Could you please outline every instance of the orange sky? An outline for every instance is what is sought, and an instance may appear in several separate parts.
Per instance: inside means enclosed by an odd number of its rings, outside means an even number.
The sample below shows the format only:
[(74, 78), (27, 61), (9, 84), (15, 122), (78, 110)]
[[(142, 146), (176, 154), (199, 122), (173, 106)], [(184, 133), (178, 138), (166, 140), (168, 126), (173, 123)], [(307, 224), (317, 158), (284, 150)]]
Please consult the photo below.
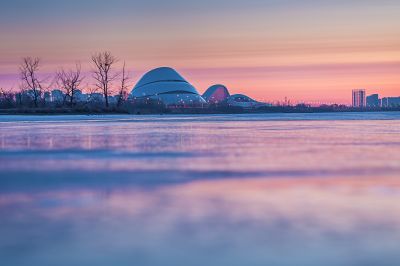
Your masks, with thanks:
[[(257, 99), (269, 101), (282, 101), (286, 97), (293, 102), (325, 102), (350, 103), (351, 89), (366, 88), (368, 93), (378, 92), (383, 96), (400, 96), (400, 3), (396, 1), (329, 1), (317, 2), (309, 0), (294, 1), (284, 0), (251, 1), (245, 4), (241, 1), (205, 0), (200, 2), (173, 0), (167, 4), (159, 0), (152, 0), (145, 3), (134, 3), (124, 0), (117, 0), (114, 4), (98, 3), (92, 0), (82, 0), (79, 10), (72, 7), (71, 3), (54, 3), (48, 0), (35, 1), (36, 5), (28, 6), (28, 1), (21, 0), (14, 3), (6, 3), (0, 12), (0, 86), (18, 88), (18, 63), (23, 56), (40, 56), (43, 60), (42, 74), (49, 75), (62, 66), (67, 68), (80, 60), (85, 71), (90, 72), (90, 55), (96, 51), (111, 50), (121, 61), (126, 60), (132, 76), (132, 87), (144, 72), (159, 66), (170, 66), (175, 68), (202, 93), (209, 86), (216, 83), (226, 84), (233, 93), (241, 92)], [(91, 81), (89, 77), (84, 83), (91, 87)]]

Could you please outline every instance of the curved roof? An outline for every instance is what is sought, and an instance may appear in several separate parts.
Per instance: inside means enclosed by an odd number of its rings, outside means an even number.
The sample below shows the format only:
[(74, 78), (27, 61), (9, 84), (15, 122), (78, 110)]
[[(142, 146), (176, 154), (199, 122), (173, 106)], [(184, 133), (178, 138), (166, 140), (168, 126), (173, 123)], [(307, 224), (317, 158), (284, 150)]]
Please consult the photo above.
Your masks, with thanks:
[(249, 97), (243, 94), (235, 94), (231, 96), (230, 96), (228, 100), (231, 101), (248, 102), (258, 102)]
[(142, 97), (155, 95), (169, 93), (183, 93), (198, 94), (197, 90), (190, 84), (177, 72), (173, 69), (168, 67), (161, 67), (150, 71), (145, 74), (134, 87), (131, 93), (133, 97)]
[(202, 96), (206, 101), (211, 102), (220, 102), (226, 100), (230, 95), (229, 91), (228, 90), (224, 85), (218, 84), (216, 85), (214, 85), (208, 88), (206, 91)]
[(233, 106), (244, 108), (260, 108), (266, 106), (268, 106), (268, 104), (256, 101), (245, 95), (241, 94), (236, 94), (231, 96), (227, 99), (227, 101), (228, 105)]

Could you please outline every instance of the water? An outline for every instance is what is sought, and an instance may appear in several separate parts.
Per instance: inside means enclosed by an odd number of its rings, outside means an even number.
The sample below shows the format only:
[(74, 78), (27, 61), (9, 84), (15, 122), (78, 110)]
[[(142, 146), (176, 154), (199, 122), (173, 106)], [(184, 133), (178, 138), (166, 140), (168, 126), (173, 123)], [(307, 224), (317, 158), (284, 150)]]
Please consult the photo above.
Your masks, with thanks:
[(329, 114), (288, 114), (171, 116), (0, 116), (0, 262), (4, 265), (222, 265), (400, 265), (400, 113), (335, 113)]

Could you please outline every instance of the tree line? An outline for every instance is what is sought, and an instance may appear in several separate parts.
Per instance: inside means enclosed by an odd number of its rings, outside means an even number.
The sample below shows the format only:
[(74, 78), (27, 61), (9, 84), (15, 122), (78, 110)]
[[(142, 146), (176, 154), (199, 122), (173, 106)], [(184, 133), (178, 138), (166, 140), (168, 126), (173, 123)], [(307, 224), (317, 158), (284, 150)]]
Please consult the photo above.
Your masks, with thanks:
[[(46, 101), (45, 92), (50, 93), (51, 88), (58, 88), (62, 93), (63, 97), (61, 105), (67, 107), (73, 107), (76, 103), (77, 92), (82, 90), (81, 85), (86, 77), (83, 76), (80, 63), (76, 63), (75, 67), (70, 69), (59, 68), (52, 78), (39, 79), (39, 74), (42, 64), (41, 58), (36, 57), (24, 57), (19, 65), (20, 85), (19, 91), (16, 92), (12, 89), (8, 89), (0, 88), (0, 108), (13, 107), (17, 105), (25, 107), (43, 107), (47, 105)], [(108, 109), (110, 106), (109, 98), (113, 92), (116, 93), (117, 100), (116, 103), (117, 107), (121, 106), (127, 98), (127, 94), (129, 78), (126, 68), (125, 62), (120, 70), (116, 71), (116, 64), (119, 60), (108, 51), (92, 54), (91, 59), (93, 69), (91, 73), (94, 82), (90, 93), (101, 93), (103, 97), (104, 107)]]

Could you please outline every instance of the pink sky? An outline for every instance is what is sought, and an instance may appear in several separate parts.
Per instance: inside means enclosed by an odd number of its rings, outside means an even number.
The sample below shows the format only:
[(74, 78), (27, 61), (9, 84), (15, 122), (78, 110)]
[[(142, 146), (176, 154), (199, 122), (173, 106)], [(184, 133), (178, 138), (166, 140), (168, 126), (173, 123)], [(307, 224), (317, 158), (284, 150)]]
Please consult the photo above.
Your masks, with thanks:
[[(65, 3), (54, 4), (44, 0), (40, 0), (36, 12), (23, 11), (28, 7), (9, 3), (0, 12), (0, 87), (18, 87), (18, 64), (23, 56), (37, 56), (43, 59), (42, 75), (49, 75), (61, 67), (71, 67), (79, 60), (87, 73), (91, 70), (90, 55), (96, 51), (111, 50), (121, 61), (126, 60), (132, 76), (131, 87), (147, 71), (158, 66), (169, 66), (175, 68), (202, 93), (210, 86), (217, 83), (224, 84), (234, 93), (244, 93), (256, 99), (268, 101), (283, 101), (285, 97), (294, 102), (350, 103), (352, 89), (365, 88), (367, 93), (379, 93), (383, 96), (400, 96), (400, 22), (398, 18), (400, 2), (385, 0), (378, 3), (370, 0), (349, 2), (343, 1), (329, 1), (321, 3), (306, 0), (300, 1), (256, 1), (245, 5), (239, 1), (215, 1), (212, 8), (208, 0), (203, 3), (174, 1), (168, 6), (157, 0), (158, 5), (131, 3), (121, 0), (116, 1), (117, 7), (85, 0), (77, 12)], [(89, 87), (92, 83), (89, 77), (84, 83)], [(107, 18), (101, 19), (105, 13)]]

